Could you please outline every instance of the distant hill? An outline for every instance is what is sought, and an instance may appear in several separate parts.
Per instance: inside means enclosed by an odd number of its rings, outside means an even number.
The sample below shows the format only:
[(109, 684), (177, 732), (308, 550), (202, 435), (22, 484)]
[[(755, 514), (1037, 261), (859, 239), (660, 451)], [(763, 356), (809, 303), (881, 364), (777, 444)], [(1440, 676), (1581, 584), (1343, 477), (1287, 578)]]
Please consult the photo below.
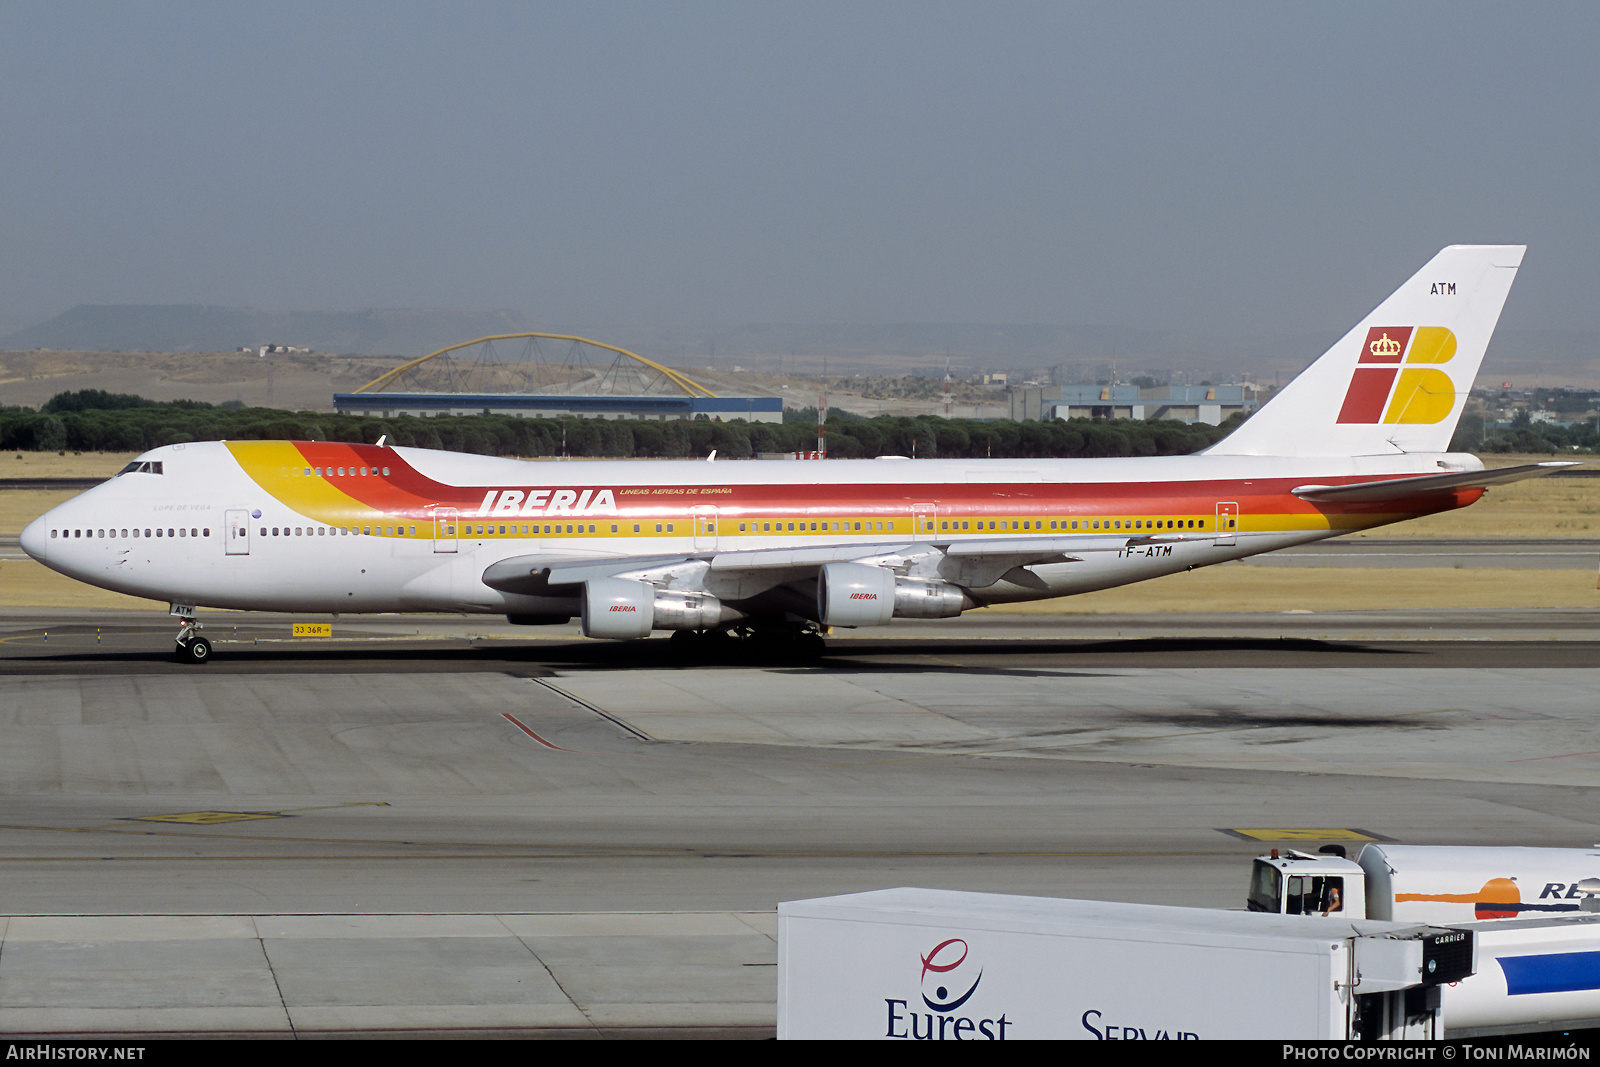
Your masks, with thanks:
[[(1067, 380), (1097, 380), (1110, 372), (1125, 379), (1147, 373), (1163, 380), (1174, 374), (1222, 379), (1252, 373), (1268, 381), (1292, 377), (1338, 338), (1337, 332), (1255, 335), (1036, 324), (911, 323), (870, 325), (760, 324), (701, 329), (650, 325), (539, 323), (520, 312), (434, 309), (374, 309), (335, 311), (290, 311), (196, 305), (80, 305), (48, 321), (0, 338), (0, 351), (43, 349), (89, 352), (224, 352), (267, 344), (305, 346), (319, 353), (413, 357), (480, 336), (538, 330), (592, 337), (683, 368), (743, 366), (764, 372), (818, 375), (826, 362), (832, 374), (942, 372), (947, 353), (956, 371), (1061, 369)], [(1495, 337), (1484, 375), (1514, 380), (1537, 380), (1542, 373), (1600, 380), (1600, 338), (1593, 334), (1502, 329)]]
[(519, 312), (409, 309), (369, 309), (342, 311), (288, 311), (196, 305), (79, 305), (48, 321), (0, 338), (0, 350), (48, 349), (90, 351), (215, 352), (271, 344), (305, 346), (319, 352), (418, 356), (457, 342), (491, 334), (531, 330), (539, 328)]

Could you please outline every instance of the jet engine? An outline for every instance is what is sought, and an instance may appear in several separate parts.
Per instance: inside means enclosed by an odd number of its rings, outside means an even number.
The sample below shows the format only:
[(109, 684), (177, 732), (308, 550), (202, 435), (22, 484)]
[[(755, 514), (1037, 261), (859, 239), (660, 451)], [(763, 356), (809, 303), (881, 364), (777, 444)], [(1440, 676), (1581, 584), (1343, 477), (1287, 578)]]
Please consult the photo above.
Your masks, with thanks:
[(893, 618), (942, 618), (958, 616), (964, 609), (973, 605), (962, 589), (947, 582), (897, 577), (885, 568), (853, 563), (830, 563), (821, 567), (818, 578), (818, 618), (824, 625), (850, 627), (885, 625)]
[(729, 620), (725, 616), (740, 617), (737, 612), (726, 610), (718, 598), (705, 593), (659, 590), (648, 583), (629, 579), (599, 578), (584, 583), (582, 602), (582, 626), (584, 635), (592, 638), (635, 639), (646, 637), (653, 630), (694, 630), (709, 629)]
[(976, 605), (960, 587), (945, 581), (898, 578), (895, 586), (894, 617), (925, 619), (958, 617), (965, 609)]

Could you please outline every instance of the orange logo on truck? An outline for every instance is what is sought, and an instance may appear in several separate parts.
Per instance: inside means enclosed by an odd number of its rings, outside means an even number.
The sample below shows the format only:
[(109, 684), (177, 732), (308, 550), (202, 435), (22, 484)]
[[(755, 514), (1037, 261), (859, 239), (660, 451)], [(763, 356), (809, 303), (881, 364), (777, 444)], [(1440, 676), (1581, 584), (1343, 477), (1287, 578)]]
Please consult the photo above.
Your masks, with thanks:
[[(1563, 912), (1580, 910), (1577, 903), (1523, 903), (1518, 885), (1512, 877), (1490, 878), (1477, 892), (1461, 894), (1439, 893), (1395, 893), (1395, 903), (1414, 902), (1441, 902), (1470, 904), (1474, 906), (1474, 917), (1480, 920), (1514, 918), (1529, 912)], [(1552, 883), (1546, 885), (1540, 899), (1553, 895), (1557, 901), (1563, 901), (1561, 891), (1568, 883)], [(1576, 892), (1577, 886), (1573, 882), (1571, 891)]]
[(1456, 337), (1444, 327), (1372, 327), (1366, 337), (1337, 421), (1342, 424), (1434, 424), (1445, 420), (1455, 408), (1456, 386), (1446, 371), (1423, 365), (1448, 363), (1456, 355)]

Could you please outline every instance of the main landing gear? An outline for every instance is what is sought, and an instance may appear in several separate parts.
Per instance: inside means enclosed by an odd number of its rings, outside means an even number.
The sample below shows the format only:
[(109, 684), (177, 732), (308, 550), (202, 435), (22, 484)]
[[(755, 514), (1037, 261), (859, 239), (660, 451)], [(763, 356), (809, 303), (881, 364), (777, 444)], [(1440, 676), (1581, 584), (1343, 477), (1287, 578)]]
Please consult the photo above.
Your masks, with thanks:
[(826, 650), (824, 639), (812, 625), (767, 624), (763, 625), (742, 625), (732, 629), (698, 630), (681, 630), (673, 632), (669, 640), (675, 658), (688, 663), (755, 662), (815, 662), (821, 659)]
[(180, 617), (180, 629), (176, 639), (174, 658), (180, 663), (201, 664), (209, 662), (212, 651), (211, 643), (198, 632), (200, 627), (192, 615)]

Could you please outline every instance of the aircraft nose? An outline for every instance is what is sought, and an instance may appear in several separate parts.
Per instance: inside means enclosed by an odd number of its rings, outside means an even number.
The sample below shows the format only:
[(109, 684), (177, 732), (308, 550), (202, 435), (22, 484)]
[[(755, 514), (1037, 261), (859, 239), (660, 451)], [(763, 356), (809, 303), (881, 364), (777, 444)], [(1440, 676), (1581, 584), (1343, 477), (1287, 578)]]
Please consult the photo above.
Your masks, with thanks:
[(49, 537), (48, 514), (31, 522), (22, 532), (19, 539), (20, 546), (27, 555), (39, 562), (46, 562), (48, 553)]

